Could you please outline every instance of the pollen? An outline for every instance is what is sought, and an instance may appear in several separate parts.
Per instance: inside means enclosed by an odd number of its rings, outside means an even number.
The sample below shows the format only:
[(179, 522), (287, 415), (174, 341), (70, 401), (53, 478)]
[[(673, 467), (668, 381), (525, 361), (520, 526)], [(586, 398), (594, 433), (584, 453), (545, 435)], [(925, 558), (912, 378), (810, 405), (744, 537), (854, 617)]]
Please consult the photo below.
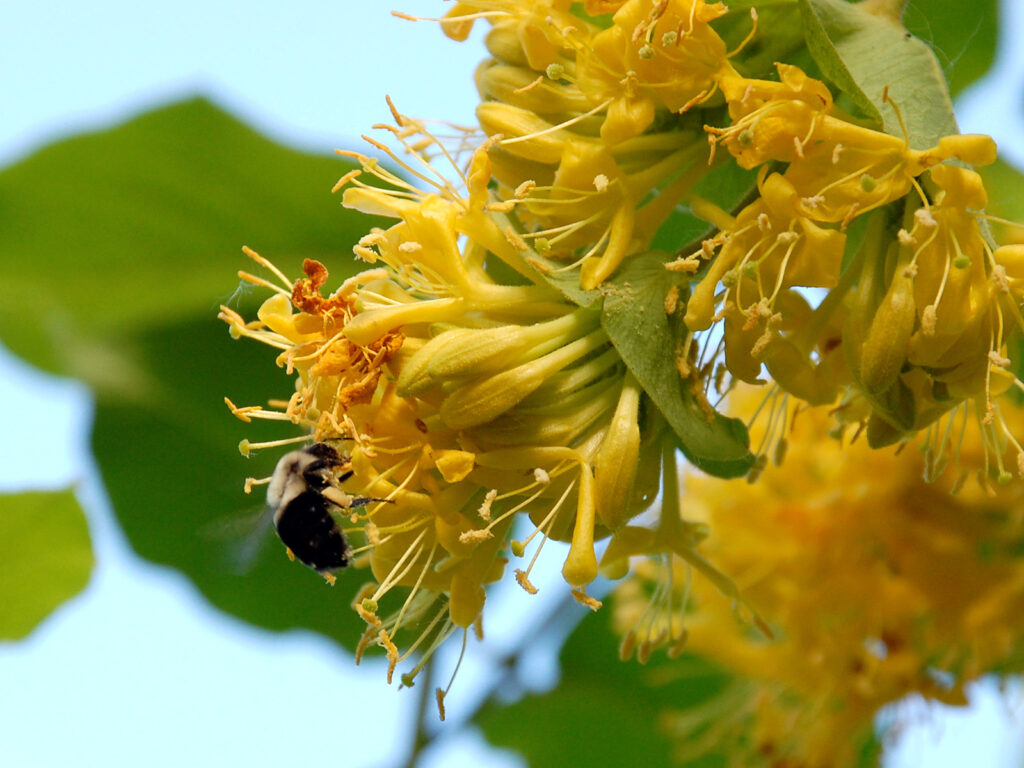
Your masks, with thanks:
[(537, 186), (535, 181), (531, 179), (527, 179), (518, 185), (514, 191), (514, 196), (517, 200), (521, 200), (529, 196)]
[(528, 593), (532, 595), (537, 594), (538, 590), (530, 581), (525, 571), (516, 568), (515, 573), (515, 578), (517, 583)]
[(528, 251), (529, 247), (526, 243), (522, 236), (511, 227), (507, 227), (503, 230), (503, 234), (507, 242), (518, 251), (523, 252)]
[(491, 509), (494, 502), (498, 495), (498, 489), (490, 489), (486, 494), (483, 502), (478, 510), (478, 513), (482, 520), (489, 522), (491, 519)]
[(599, 610), (603, 604), (602, 602), (588, 595), (581, 589), (572, 589), (572, 595), (577, 602), (582, 605), (593, 611)]
[(919, 208), (914, 214), (915, 218), (923, 227), (932, 228), (938, 226), (938, 223), (932, 215), (931, 211), (927, 208)]
[(481, 542), (493, 537), (493, 535), (489, 529), (475, 529), (462, 532), (459, 536), (459, 541), (463, 543), (474, 543)]

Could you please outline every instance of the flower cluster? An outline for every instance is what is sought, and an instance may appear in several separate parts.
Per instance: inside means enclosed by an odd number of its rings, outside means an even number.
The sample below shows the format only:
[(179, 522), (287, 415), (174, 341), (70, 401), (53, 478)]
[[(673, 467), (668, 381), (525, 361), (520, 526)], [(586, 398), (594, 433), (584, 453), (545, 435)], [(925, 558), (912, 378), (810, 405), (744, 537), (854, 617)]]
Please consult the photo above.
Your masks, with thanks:
[(496, 139), (491, 148), (499, 194), (514, 209), (524, 228), (524, 235), (546, 259), (533, 262), (545, 271), (579, 269), (581, 287), (592, 290), (610, 277), (626, 257), (648, 250), (660, 227), (705, 173), (709, 152), (698, 121), (679, 117), (711, 97), (722, 74), (732, 71), (725, 45), (710, 23), (726, 13), (725, 5), (697, 0), (606, 2), (586, 4), (588, 14), (615, 13), (607, 29), (571, 12), (569, 0), (459, 2), (447, 15), (442, 26), (451, 37), (465, 38), (477, 18), (487, 18), (492, 25), (485, 42), (493, 58), (479, 67), (475, 78), (483, 100), (476, 112), (483, 132)]
[[(998, 440), (1012, 439), (992, 401), (1016, 382), (1007, 350), (1007, 337), (1021, 325), (1018, 246), (995, 247), (985, 225), (986, 195), (979, 176), (964, 164), (985, 165), (995, 160), (995, 144), (986, 136), (948, 135), (929, 148), (912, 149), (910, 136), (896, 137), (865, 126), (838, 108), (830, 88), (791, 64), (778, 63), (778, 80), (746, 76), (741, 44), (730, 53), (714, 25), (729, 13), (724, 5), (697, 0), (637, 0), (587, 3), (581, 14), (567, 0), (459, 2), (441, 22), (448, 35), (462, 40), (478, 18), (491, 22), (486, 42), (492, 58), (477, 70), (480, 126), (490, 138), (498, 194), (515, 217), (523, 240), (534, 245), (533, 265), (547, 273), (578, 269), (582, 289), (598, 288), (629, 256), (646, 252), (681, 205), (712, 226), (693, 250), (678, 242), (679, 256), (665, 266), (695, 276), (684, 319), (703, 351), (704, 368), (690, 373), (706, 391), (736, 382), (762, 383), (766, 372), (782, 391), (811, 404), (841, 402), (840, 421), (865, 426), (875, 447), (904, 441), (955, 411), (974, 409)], [(725, 161), (723, 151), (742, 169), (757, 170), (755, 199), (731, 214), (696, 193), (712, 166)], [(728, 378), (707, 375), (721, 358)], [(828, 292), (810, 302), (807, 288)], [(611, 13), (603, 25), (595, 16)]]
[[(779, 82), (730, 77), (720, 83), (733, 122), (725, 129), (709, 128), (713, 144), (725, 146), (743, 167), (758, 168), (759, 198), (732, 218), (722, 210), (717, 216), (726, 226), (686, 261), (710, 260), (687, 306), (686, 325), (695, 332), (723, 322), (725, 363), (734, 378), (758, 383), (763, 364), (781, 389), (814, 405), (842, 399), (841, 420), (866, 424), (869, 442), (877, 447), (905, 440), (962, 405), (976, 404), (986, 425), (994, 422), (1000, 439), (1011, 438), (992, 401), (1016, 382), (1006, 355), (1008, 334), (1019, 324), (1020, 291), (1009, 279), (1015, 265), (1006, 248), (994, 248), (986, 239), (981, 221), (987, 198), (979, 174), (947, 160), (983, 165), (995, 160), (995, 144), (986, 136), (948, 136), (929, 149), (913, 151), (907, 141), (859, 126), (837, 115), (829, 90), (793, 66), (779, 64)], [(847, 248), (848, 228), (866, 216), (861, 243), (854, 250)], [(799, 288), (828, 288), (826, 296), (813, 311)], [(784, 172), (771, 171), (776, 163), (786, 163)]]
[[(490, 165), (485, 147), (474, 152), (464, 175), (453, 162), (454, 184), (426, 160), (428, 152), (446, 150), (423, 125), (396, 112), (391, 134), (408, 150), (415, 165), (393, 155), (405, 172), (430, 182), (429, 192), (419, 189), (366, 156), (353, 153), (361, 168), (342, 179), (345, 206), (396, 220), (387, 230), (374, 229), (354, 249), (370, 267), (323, 296), (329, 274), (322, 264), (307, 259), (304, 278), (291, 282), (275, 270), (281, 285), (242, 275), (274, 290), (251, 323), (225, 306), (221, 312), (235, 336), (251, 337), (281, 350), (277, 363), (296, 375), (296, 389), (281, 409), (231, 406), (239, 417), (286, 420), (304, 427), (310, 439), (341, 444), (348, 459), (344, 491), (374, 501), (352, 510), (346, 530), (365, 542), (355, 553), (367, 561), (376, 581), (360, 594), (354, 606), (368, 624), (363, 646), (375, 641), (386, 649), (392, 668), (415, 650), (427, 650), (414, 670), (402, 678), (409, 684), (432, 649), (456, 629), (480, 628), (485, 585), (501, 577), (509, 555), (520, 558), (533, 546), (532, 560), (514, 575), (526, 592), (536, 592), (529, 574), (546, 539), (570, 542), (562, 573), (579, 601), (595, 609), (600, 604), (584, 591), (598, 574), (594, 540), (646, 509), (657, 494), (661, 429), (642, 408), (641, 391), (601, 328), (599, 312), (570, 304), (526, 265), (515, 233), (489, 195)], [(394, 642), (397, 631), (416, 621), (426, 628), (403, 652)], [(390, 615), (380, 615), (388, 593), (401, 586), (405, 595)], [(519, 539), (512, 538), (516, 515), (532, 520), (532, 531)], [(501, 282), (493, 278), (493, 258), (518, 279)], [(638, 465), (653, 462), (654, 473), (638, 474)]]
[[(770, 73), (748, 49), (766, 50), (758, 19), (703, 0), (464, 0), (439, 21), (446, 35), (463, 40), (478, 21), (486, 21), (489, 58), (476, 71), (479, 127), (447, 141), (392, 107), (394, 125), (380, 126), (403, 151), (372, 141), (389, 162), (347, 151), (359, 166), (338, 181), (345, 207), (395, 222), (366, 234), (353, 249), (367, 269), (333, 284), (326, 266), (307, 260), (297, 281), (250, 252), (276, 279), (244, 277), (273, 291), (252, 322), (224, 307), (232, 332), (279, 348), (278, 363), (296, 376), (295, 391), (276, 408), (230, 406), (241, 419), (268, 418), (300, 426), (305, 440), (332, 443), (346, 459), (339, 488), (362, 503), (342, 511), (358, 565), (368, 565), (374, 578), (353, 604), (368, 625), (359, 652), (375, 642), (387, 651), (391, 673), (414, 652), (420, 660), (402, 678), (408, 685), (438, 644), (455, 631), (481, 633), (485, 586), (503, 577), (507, 561), (532, 556), (514, 577), (530, 593), (532, 567), (547, 539), (569, 543), (561, 572), (580, 603), (600, 607), (585, 589), (599, 574), (619, 580), (635, 568), (640, 577), (622, 590), (623, 656), (681, 652), (688, 638), (750, 675), (775, 667), (794, 672), (756, 702), (778, 720), (795, 694), (814, 712), (844, 701), (843, 724), (820, 718), (822, 733), (852, 733), (884, 702), (913, 689), (947, 700), (1017, 637), (1015, 628), (984, 649), (966, 646), (939, 596), (937, 558), (947, 543), (971, 575), (973, 595), (991, 593), (998, 578), (1018, 579), (1010, 560), (981, 566), (967, 543), (991, 540), (999, 552), (1013, 550), (1004, 506), (970, 514), (947, 494), (975, 470), (984, 489), (1024, 469), (1024, 455), (996, 398), (1019, 384), (1009, 350), (1024, 295), (1024, 246), (997, 246), (987, 227), (985, 187), (973, 167), (993, 163), (996, 146), (985, 136), (946, 135), (921, 148), (915, 136), (889, 136), (839, 108), (830, 86), (783, 62)], [(849, 447), (818, 448), (825, 427), (808, 415), (798, 456), (741, 492), (695, 481), (686, 489), (709, 507), (697, 520), (683, 519), (676, 451), (703, 436), (753, 481), (792, 442), (793, 414), (808, 406), (830, 406), (840, 438), (851, 425), (874, 449), (923, 437), (924, 475), (955, 480), (920, 489), (913, 462)], [(772, 382), (756, 413), (757, 458), (747, 452), (746, 430), (716, 412), (713, 401), (768, 378)], [(816, 656), (822, 674), (803, 682), (795, 670), (822, 646), (822, 622), (800, 623), (833, 598), (834, 620), (850, 629), (847, 644)], [(653, 259), (656, 274), (676, 280), (650, 303), (627, 276)], [(956, 606), (995, 631), (1018, 594), (1011, 589), (989, 615), (965, 596)], [(614, 294), (620, 316), (633, 307), (636, 332), (617, 335), (605, 309)], [(657, 360), (637, 358), (643, 333), (655, 324), (663, 334)], [(714, 195), (722, 171), (744, 183), (729, 202)], [(760, 633), (721, 628), (738, 611)], [(813, 689), (846, 674), (852, 690)], [(882, 524), (878, 515), (892, 501), (903, 518)], [(693, 599), (700, 609), (689, 631), (682, 624)], [(805, 764), (816, 765), (816, 740), (808, 736)], [(661, 493), (660, 513), (636, 522)], [(804, 580), (817, 588), (806, 599), (798, 593)], [(652, 580), (657, 601), (639, 599)], [(783, 631), (777, 642), (763, 614)], [(890, 523), (895, 540), (876, 539)]]
[[(736, 485), (708, 478), (688, 477), (685, 488), (688, 511), (711, 531), (704, 552), (734, 578), (748, 600), (772, 625), (775, 637), (753, 637), (701, 580), (691, 579), (685, 565), (657, 569), (646, 563), (616, 595), (615, 612), (625, 651), (679, 631), (686, 613), (689, 650), (711, 658), (740, 681), (700, 711), (666, 712), (664, 724), (686, 750), (695, 730), (708, 729), (717, 735), (708, 742), (738, 744), (738, 764), (840, 767), (858, 765), (858, 749), (873, 738), (873, 720), (880, 709), (913, 693), (952, 705), (966, 704), (964, 687), (984, 674), (1021, 672), (1020, 645), (1024, 637), (1024, 565), (1018, 556), (1023, 542), (1024, 489), (1019, 483), (1001, 488), (994, 497), (972, 482), (954, 496), (955, 473), (947, 472), (930, 484), (922, 478), (923, 455), (910, 449), (894, 458), (860, 443), (844, 446), (828, 438), (828, 418), (823, 409), (790, 409), (789, 449), (784, 464), (766, 469), (757, 483)], [(981, 470), (985, 452), (979, 431), (971, 429), (960, 447), (962, 463)], [(1007, 417), (1019, 427), (1024, 415), (1015, 408)]]

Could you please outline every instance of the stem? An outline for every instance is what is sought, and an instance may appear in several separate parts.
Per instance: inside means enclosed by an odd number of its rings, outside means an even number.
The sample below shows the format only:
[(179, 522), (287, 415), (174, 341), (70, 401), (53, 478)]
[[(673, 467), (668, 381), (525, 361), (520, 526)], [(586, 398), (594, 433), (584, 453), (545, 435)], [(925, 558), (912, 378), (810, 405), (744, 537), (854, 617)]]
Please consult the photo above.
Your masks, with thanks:
[(420, 693), (417, 703), (415, 716), (416, 728), (411, 746), (406, 759), (400, 768), (415, 768), (423, 751), (433, 741), (433, 736), (428, 732), (426, 727), (427, 713), (434, 694), (433, 683), (433, 675), (435, 664), (435, 656), (431, 655), (423, 672), (422, 678), (417, 682), (420, 686)]

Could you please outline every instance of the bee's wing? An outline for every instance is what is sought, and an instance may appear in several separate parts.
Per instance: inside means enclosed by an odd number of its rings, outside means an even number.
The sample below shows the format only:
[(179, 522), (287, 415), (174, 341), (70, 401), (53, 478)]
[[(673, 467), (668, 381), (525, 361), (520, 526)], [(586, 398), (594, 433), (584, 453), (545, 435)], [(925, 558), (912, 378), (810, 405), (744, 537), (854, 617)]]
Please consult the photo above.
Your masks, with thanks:
[(245, 512), (212, 520), (200, 529), (199, 534), (215, 551), (215, 556), (224, 569), (234, 574), (242, 574), (252, 570), (268, 540), (272, 538), (272, 509), (267, 506), (260, 506)]

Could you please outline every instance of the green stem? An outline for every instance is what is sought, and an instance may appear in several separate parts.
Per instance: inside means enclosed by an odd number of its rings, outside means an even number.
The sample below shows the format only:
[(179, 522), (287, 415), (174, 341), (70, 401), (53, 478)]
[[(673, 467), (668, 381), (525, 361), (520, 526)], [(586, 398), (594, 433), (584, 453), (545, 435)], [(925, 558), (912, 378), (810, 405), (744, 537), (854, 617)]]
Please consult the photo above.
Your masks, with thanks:
[(415, 717), (416, 728), (410, 749), (402, 768), (415, 768), (424, 749), (431, 744), (433, 737), (427, 730), (426, 723), (428, 709), (434, 693), (433, 686), (433, 675), (436, 657), (431, 655), (423, 672), (423, 676), (417, 683), (420, 687), (420, 692), (417, 702)]

